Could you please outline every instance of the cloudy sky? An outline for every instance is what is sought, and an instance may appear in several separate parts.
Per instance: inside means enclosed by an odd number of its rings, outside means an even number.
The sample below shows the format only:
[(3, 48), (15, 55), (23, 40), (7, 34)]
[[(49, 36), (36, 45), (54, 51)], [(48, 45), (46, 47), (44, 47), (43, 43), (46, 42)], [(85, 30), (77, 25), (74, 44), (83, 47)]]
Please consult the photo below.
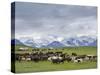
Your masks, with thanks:
[(15, 29), (16, 37), (30, 37), (37, 38), (46, 37), (50, 36), (49, 37), (53, 36), (54, 37), (58, 36), (62, 37), (79, 36), (96, 36), (97, 34), (97, 8), (92, 6), (82, 6), (70, 5), (66, 5), (50, 4), (34, 3), (26, 3), (20, 2), (22, 3), (17, 2), (16, 5), (15, 11), (16, 9), (15, 15), (16, 19), (15, 20)]

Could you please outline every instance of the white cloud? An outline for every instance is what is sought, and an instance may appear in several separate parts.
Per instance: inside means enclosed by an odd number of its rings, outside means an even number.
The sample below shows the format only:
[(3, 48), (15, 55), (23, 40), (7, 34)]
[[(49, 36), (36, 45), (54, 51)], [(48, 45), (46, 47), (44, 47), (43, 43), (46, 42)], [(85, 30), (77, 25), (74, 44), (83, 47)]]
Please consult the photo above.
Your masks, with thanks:
[[(16, 38), (25, 37), (32, 37), (33, 39), (48, 38), (48, 40), (57, 40), (57, 38), (60, 42), (63, 38), (62, 37), (79, 36), (96, 36), (97, 34), (97, 16), (96, 9), (97, 11), (96, 7), (83, 6), (79, 6), (67, 5), (69, 6), (61, 5), (51, 5), (47, 4), (49, 5), (35, 4), (24, 4), (16, 3), (19, 4), (15, 6), (17, 7), (16, 10), (16, 17), (15, 21), (16, 21), (15, 29), (16, 27), (15, 32)], [(55, 34), (58, 37), (54, 37)], [(28, 9), (29, 8), (31, 9)], [(52, 35), (49, 35), (50, 34)]]
[(97, 20), (93, 17), (87, 17), (85, 18), (81, 18), (74, 20), (76, 21), (71, 21), (73, 22), (69, 24), (71, 25), (67, 26), (66, 25), (66, 29), (68, 27), (68, 30), (67, 30), (69, 33), (69, 35), (77, 35), (77, 36), (81, 35), (85, 36), (86, 35), (97, 35)]
[(59, 37), (58, 36), (57, 41), (61, 41), (65, 39), (63, 37)]

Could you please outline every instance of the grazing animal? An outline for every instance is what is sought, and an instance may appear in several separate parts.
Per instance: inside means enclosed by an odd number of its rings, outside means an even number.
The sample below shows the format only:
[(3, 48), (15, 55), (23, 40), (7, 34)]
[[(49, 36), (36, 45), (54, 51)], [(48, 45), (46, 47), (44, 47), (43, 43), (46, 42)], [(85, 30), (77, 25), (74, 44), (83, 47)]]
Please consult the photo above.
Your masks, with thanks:
[(18, 49), (22, 51), (28, 50), (28, 48), (26, 47), (23, 48), (22, 46), (21, 48)]
[(72, 58), (69, 56), (67, 56), (66, 58), (65, 56), (65, 60), (68, 62), (72, 61)]
[(32, 58), (28, 57), (27, 56), (26, 61), (31, 61), (31, 59)]
[(40, 58), (42, 61), (46, 61), (48, 58), (48, 56), (46, 55), (41, 55)]
[(33, 56), (31, 56), (31, 60), (35, 62), (39, 62), (40, 61), (40, 57), (37, 55)]
[(97, 61), (97, 56), (93, 56), (93, 61)]
[(87, 57), (88, 57), (90, 61), (97, 61), (97, 56), (93, 55), (87, 55)]
[(72, 53), (72, 56), (77, 56), (77, 54), (76, 53)]
[(76, 60), (76, 56), (71, 56), (71, 60), (73, 61)]
[(53, 57), (50, 57), (47, 59), (53, 63), (57, 63), (55, 64), (60, 63), (64, 63), (64, 59), (61, 57), (55, 56), (51, 56)]
[[(15, 61), (16, 60), (20, 62), (21, 61), (32, 61), (36, 62), (43, 61), (47, 61), (47, 60), (53, 63), (59, 64), (60, 63), (64, 63), (65, 61), (70, 62), (75, 62), (73, 63), (79, 62), (77, 63), (81, 62), (86, 61), (84, 62), (89, 61), (96, 62), (97, 60), (97, 56), (95, 55), (78, 55), (75, 53), (73, 53), (70, 55), (66, 53), (61, 52), (63, 51), (59, 52), (50, 52), (52, 51), (48, 52), (50, 51), (46, 52), (38, 51), (39, 49), (33, 49), (33, 52), (32, 53), (28, 53), (18, 54), (18, 53), (14, 55), (15, 54), (11, 54), (11, 55), (13, 58), (12, 57), (13, 60), (11, 61)], [(47, 50), (45, 49), (40, 49), (42, 50)], [(22, 49), (24, 48), (19, 48)]]
[(82, 60), (86, 61), (89, 61), (89, 57), (85, 56), (86, 57)]
[(79, 58), (81, 59), (76, 59), (75, 58), (74, 63), (78, 63), (83, 62), (83, 59)]
[(52, 62), (52, 57), (50, 57), (49, 56), (48, 61)]
[(24, 61), (27, 59), (25, 57), (21, 57), (21, 60)]

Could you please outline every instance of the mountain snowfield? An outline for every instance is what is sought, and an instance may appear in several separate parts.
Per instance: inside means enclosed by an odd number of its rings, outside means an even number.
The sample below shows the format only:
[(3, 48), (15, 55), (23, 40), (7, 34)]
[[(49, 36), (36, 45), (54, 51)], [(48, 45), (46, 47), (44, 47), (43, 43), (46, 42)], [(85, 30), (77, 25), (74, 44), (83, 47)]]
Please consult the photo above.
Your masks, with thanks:
[(70, 47), (83, 46), (97, 46), (97, 37), (92, 36), (94, 37), (90, 36), (82, 36), (78, 37), (71, 37), (67, 38), (57, 37), (53, 39), (47, 38), (40, 38), (36, 39), (29, 37), (31, 38), (24, 38), (18, 39), (16, 40), (20, 40), (15, 42), (18, 42), (15, 44), (18, 44), (19, 41), (19, 45), (20, 44), (22, 44), (23, 42), (24, 45), (38, 48), (45, 47), (51, 47), (49, 48), (53, 47), (51, 48), (58, 47)]
[(67, 46), (96, 46), (97, 44), (97, 38), (95, 37), (82, 36), (80, 37), (76, 37), (72, 38), (74, 37), (66, 39), (61, 42)]

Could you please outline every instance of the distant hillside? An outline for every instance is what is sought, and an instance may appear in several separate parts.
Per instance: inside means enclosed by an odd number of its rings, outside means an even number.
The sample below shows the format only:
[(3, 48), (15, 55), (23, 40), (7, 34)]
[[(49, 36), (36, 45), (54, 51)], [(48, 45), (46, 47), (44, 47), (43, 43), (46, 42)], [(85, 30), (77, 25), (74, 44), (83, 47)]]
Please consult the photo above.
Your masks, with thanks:
[(67, 46), (97, 46), (97, 38), (85, 36), (81, 36), (83, 37), (77, 37), (65, 39), (61, 42)]
[(61, 47), (65, 47), (65, 45), (57, 41), (55, 41), (47, 45), (47, 47), (54, 47), (52, 48)]
[(34, 41), (29, 39), (24, 42), (24, 43), (26, 46), (35, 47), (36, 47), (36, 44), (33, 42)]
[(50, 39), (46, 38), (45, 39), (41, 38), (39, 39), (35, 39), (31, 38), (30, 40), (30, 38), (22, 39), (16, 39), (12, 40), (12, 44), (20, 45), (24, 45), (29, 46), (35, 48), (47, 48), (52, 47), (50, 48), (61, 47), (73, 47), (86, 46), (97, 46), (97, 37), (92, 36), (94, 37), (88, 36), (83, 36), (79, 37), (75, 37), (63, 38), (63, 40), (59, 41), (59, 39), (58, 41), (56, 37), (55, 40)]
[(21, 40), (16, 39), (12, 39), (11, 41), (11, 45), (25, 45), (21, 42), (19, 41)]

